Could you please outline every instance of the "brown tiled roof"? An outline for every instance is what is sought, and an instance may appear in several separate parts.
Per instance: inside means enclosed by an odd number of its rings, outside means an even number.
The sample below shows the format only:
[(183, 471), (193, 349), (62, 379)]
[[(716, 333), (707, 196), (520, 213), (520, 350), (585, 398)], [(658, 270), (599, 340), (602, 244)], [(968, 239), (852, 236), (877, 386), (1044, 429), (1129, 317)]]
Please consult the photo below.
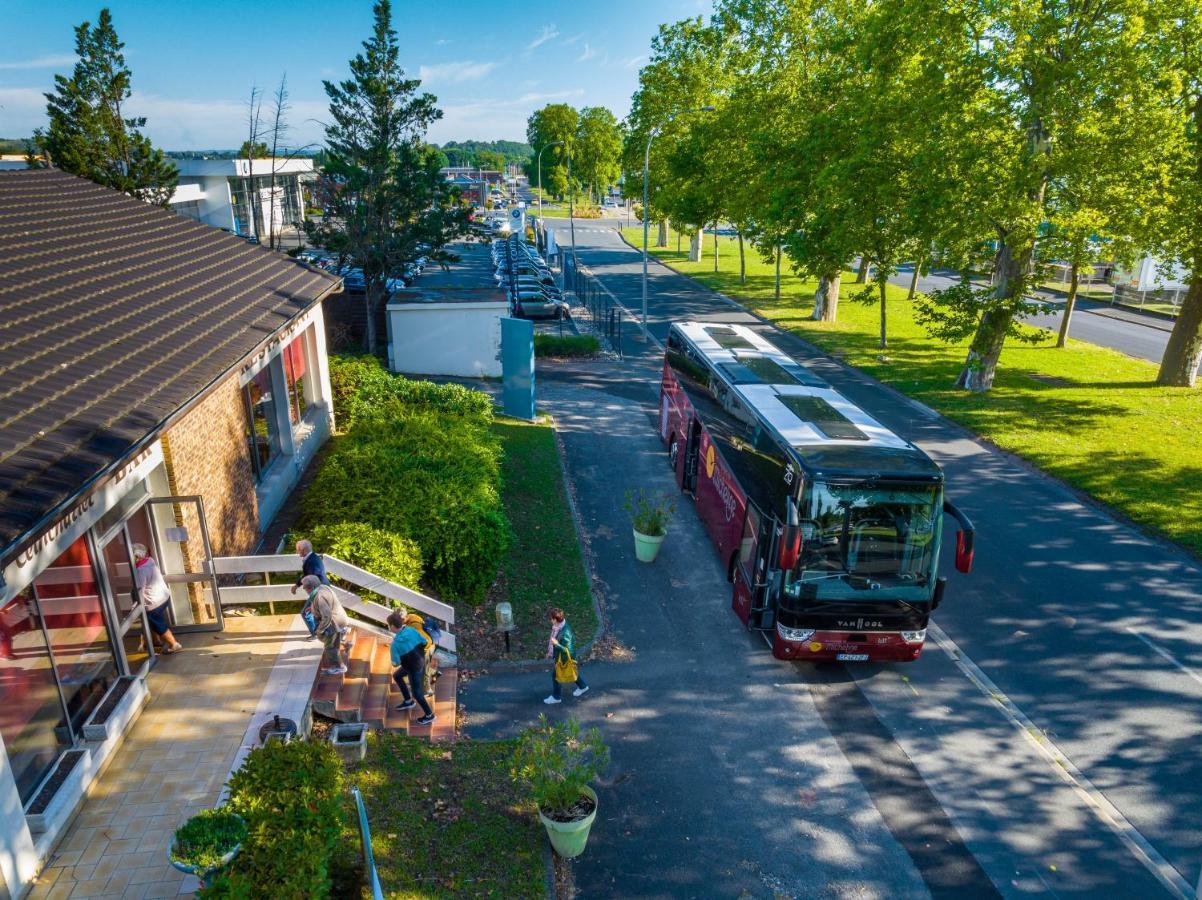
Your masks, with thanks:
[(281, 328), (336, 286), (339, 279), (221, 231), (56, 170), (0, 171), (0, 553), (129, 452), (138, 443)]

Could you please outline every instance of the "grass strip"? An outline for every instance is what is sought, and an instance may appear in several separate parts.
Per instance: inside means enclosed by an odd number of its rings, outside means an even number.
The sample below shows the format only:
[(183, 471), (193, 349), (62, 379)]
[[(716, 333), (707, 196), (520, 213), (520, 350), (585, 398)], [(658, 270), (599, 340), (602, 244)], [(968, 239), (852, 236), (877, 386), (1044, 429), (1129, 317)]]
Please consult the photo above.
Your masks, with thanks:
[(534, 348), (536, 357), (562, 358), (585, 357), (593, 356), (600, 352), (600, 342), (594, 335), (558, 335), (542, 333), (535, 333), (534, 338)]
[(363, 793), (371, 829), (373, 852), (384, 892), (390, 898), (458, 898), (462, 897), (541, 898), (545, 896), (543, 850), (546, 839), (534, 807), (521, 787), (512, 784), (508, 772), (514, 741), (461, 741), (449, 746), (390, 732), (371, 735), (366, 758), (351, 768), (348, 777)]
[[(889, 286), (887, 306), (889, 345), (885, 351), (878, 347), (879, 306), (854, 303), (850, 298), (862, 289), (848, 272), (843, 281), (837, 323), (811, 321), (815, 282), (782, 270), (781, 300), (774, 299), (773, 267), (747, 245), (745, 281), (740, 282), (738, 245), (733, 238), (720, 238), (718, 272), (714, 271), (713, 238), (707, 234), (700, 263), (687, 261), (687, 250), (677, 253), (673, 234), (668, 248), (650, 249), (666, 263), (899, 390), (1108, 505), (1134, 521), (1202, 556), (1202, 391), (1155, 386), (1156, 365), (1074, 339), (1066, 349), (1055, 349), (1053, 336), (1037, 347), (1010, 342), (1004, 350), (993, 390), (984, 395), (958, 390), (953, 385), (966, 357), (967, 342), (948, 345), (929, 337), (916, 323), (904, 288)], [(626, 239), (641, 247), (642, 229), (626, 229)]]

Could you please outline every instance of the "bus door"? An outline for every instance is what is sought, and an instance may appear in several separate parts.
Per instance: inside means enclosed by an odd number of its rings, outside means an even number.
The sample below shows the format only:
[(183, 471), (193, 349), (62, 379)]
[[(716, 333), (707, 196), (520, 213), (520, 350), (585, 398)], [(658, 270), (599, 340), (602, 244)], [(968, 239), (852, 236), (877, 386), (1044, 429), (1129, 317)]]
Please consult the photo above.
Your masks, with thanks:
[(683, 490), (695, 494), (696, 489), (700, 455), (700, 448), (702, 429), (700, 422), (695, 417), (690, 424), (690, 430), (685, 452), (683, 475), (681, 486)]
[(734, 607), (736, 612), (751, 630), (770, 630), (775, 627), (775, 611), (771, 604), (770, 577), (771, 568), (768, 564), (774, 542), (774, 531), (771, 517), (765, 517), (757, 507), (748, 501), (739, 551), (734, 573), (735, 589)]

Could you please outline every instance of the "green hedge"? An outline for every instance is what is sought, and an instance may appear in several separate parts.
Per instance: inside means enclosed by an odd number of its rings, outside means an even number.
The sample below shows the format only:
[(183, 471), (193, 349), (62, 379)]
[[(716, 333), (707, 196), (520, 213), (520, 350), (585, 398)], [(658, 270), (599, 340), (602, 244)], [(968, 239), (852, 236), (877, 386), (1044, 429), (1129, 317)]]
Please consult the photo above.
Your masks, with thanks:
[(305, 535), (322, 551), (405, 587), (418, 589), (423, 572), (423, 561), (420, 547), (410, 538), (366, 524), (354, 522), (339, 522), (317, 525)]
[(558, 335), (539, 333), (534, 335), (534, 348), (536, 357), (585, 357), (597, 354), (601, 349), (599, 340), (593, 335)]
[[(500, 496), (501, 443), (492, 432), (492, 402), (487, 395), (461, 386), (412, 381), (386, 373), (373, 358), (332, 358), (336, 414), (344, 431), (334, 440), (301, 504), (301, 523), (305, 533), (323, 534), (322, 529), (339, 526), (340, 532), (323, 532), (355, 550), (358, 556), (349, 560), (383, 575), (367, 561), (382, 558), (409, 542), (418, 549), (429, 584), (447, 599), (480, 603), (494, 579), (512, 537)], [(396, 565), (404, 572), (412, 571), (410, 551), (406, 559)], [(366, 527), (390, 536), (377, 544)]]
[(249, 835), (228, 873), (200, 892), (200, 897), (273, 898), (303, 898), (328, 896), (330, 887), (330, 864), (344, 827), (343, 814), (343, 769), (338, 755), (328, 742), (295, 741), (287, 743), (274, 741), (251, 751), (242, 767), (231, 777), (228, 809), (245, 818)]

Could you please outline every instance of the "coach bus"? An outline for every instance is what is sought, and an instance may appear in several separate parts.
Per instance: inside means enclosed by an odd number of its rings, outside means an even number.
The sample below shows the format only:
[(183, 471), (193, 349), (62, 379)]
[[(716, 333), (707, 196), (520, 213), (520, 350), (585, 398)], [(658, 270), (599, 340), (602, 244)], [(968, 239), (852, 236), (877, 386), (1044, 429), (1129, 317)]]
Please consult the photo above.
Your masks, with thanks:
[(679, 487), (694, 497), (698, 513), (734, 584), (732, 607), (747, 628), (762, 633), (778, 658), (823, 661), (911, 661), (921, 654), (930, 614), (941, 602), (947, 580), (938, 574), (944, 512), (958, 521), (956, 568), (966, 573), (971, 569), (974, 531), (967, 518), (943, 498), (943, 472), (927, 455), (880, 424), (807, 369), (745, 326), (685, 321), (671, 326), (663, 370), (660, 428)]

